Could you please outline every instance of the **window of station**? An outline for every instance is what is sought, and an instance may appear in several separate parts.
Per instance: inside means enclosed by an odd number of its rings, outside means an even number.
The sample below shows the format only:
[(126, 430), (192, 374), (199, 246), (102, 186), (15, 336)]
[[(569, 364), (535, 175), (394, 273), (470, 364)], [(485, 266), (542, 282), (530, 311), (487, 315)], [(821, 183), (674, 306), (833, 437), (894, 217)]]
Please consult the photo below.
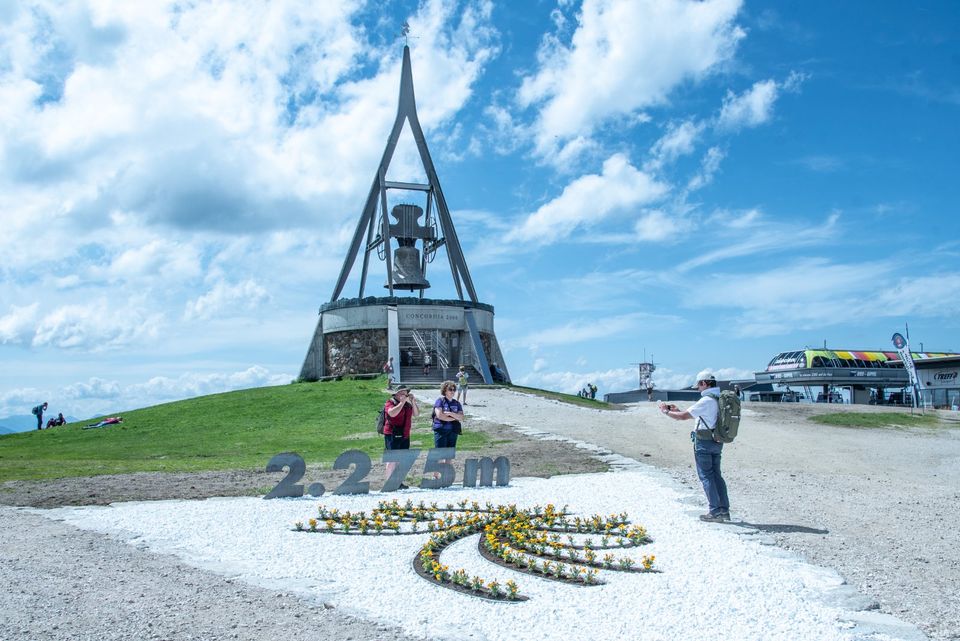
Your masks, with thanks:
[(787, 365), (793, 365), (799, 367), (805, 367), (805, 352), (801, 351), (794, 351), (796, 352), (781, 353), (771, 360), (767, 367)]

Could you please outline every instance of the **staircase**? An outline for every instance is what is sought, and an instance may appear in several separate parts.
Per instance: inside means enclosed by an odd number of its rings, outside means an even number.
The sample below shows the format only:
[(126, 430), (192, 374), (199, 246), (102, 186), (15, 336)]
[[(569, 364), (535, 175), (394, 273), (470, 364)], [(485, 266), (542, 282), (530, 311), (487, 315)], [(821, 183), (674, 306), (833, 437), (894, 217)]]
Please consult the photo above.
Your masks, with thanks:
[[(438, 331), (423, 331), (413, 330), (408, 332), (402, 332), (400, 339), (400, 354), (401, 358), (400, 379), (402, 383), (419, 383), (434, 382), (439, 383), (452, 377), (457, 371), (459, 364), (450, 364), (445, 342), (441, 339)], [(429, 374), (423, 374), (423, 363), (428, 353), (431, 361)]]
[[(403, 384), (436, 383), (438, 391), (439, 389), (439, 384), (445, 380), (451, 380), (456, 382), (456, 374), (459, 366), (445, 368), (437, 367), (432, 365), (428, 375), (424, 375), (422, 369), (422, 365), (415, 365), (413, 366), (401, 366), (400, 371), (401, 380)], [(483, 379), (479, 372), (472, 366), (465, 368), (469, 375), (469, 384), (474, 385), (483, 384)]]

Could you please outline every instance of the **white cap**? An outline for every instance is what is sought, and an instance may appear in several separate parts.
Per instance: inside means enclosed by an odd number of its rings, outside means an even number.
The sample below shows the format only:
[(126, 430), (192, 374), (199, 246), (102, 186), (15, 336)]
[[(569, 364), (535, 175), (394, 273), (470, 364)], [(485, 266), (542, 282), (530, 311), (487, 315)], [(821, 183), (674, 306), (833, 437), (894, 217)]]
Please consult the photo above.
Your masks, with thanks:
[(712, 371), (708, 369), (704, 369), (697, 374), (695, 382), (706, 381), (717, 381)]

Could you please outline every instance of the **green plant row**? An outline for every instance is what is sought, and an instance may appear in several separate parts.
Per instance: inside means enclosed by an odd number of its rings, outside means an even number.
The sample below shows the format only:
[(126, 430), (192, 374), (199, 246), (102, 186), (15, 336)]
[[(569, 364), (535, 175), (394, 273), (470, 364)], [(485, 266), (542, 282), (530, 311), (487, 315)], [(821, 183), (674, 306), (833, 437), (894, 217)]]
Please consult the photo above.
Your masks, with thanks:
[(941, 422), (935, 414), (920, 414), (877, 412), (836, 412), (838, 413), (821, 414), (808, 417), (812, 421), (826, 425), (866, 428), (891, 427), (935, 427)]

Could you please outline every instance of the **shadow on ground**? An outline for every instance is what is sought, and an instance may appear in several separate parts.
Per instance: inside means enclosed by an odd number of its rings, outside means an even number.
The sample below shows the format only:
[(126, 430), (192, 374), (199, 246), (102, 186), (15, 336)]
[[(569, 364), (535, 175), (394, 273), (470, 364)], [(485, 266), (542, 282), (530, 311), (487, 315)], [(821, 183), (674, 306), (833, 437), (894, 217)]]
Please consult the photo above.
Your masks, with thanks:
[(756, 524), (743, 521), (731, 522), (728, 524), (740, 527), (771, 533), (792, 533), (815, 534), (829, 534), (829, 530), (808, 527), (806, 526), (786, 524)]

